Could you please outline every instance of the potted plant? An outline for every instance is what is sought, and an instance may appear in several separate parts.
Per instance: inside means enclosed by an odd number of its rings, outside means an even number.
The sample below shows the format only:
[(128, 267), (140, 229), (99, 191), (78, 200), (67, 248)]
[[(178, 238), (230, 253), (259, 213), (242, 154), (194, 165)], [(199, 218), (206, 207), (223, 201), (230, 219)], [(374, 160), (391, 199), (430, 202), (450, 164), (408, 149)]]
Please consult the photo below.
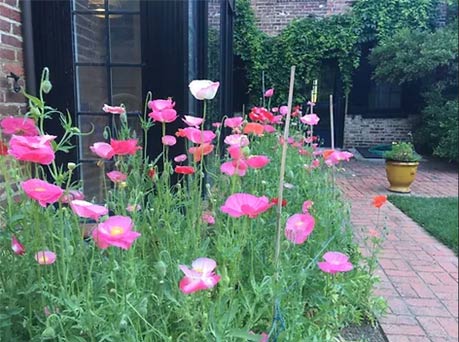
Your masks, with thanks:
[(413, 145), (409, 142), (393, 142), (391, 150), (385, 152), (383, 155), (386, 161), (386, 172), (387, 178), (390, 184), (389, 191), (403, 193), (407, 193), (411, 192), (410, 187), (415, 178), (421, 156), (415, 152)]

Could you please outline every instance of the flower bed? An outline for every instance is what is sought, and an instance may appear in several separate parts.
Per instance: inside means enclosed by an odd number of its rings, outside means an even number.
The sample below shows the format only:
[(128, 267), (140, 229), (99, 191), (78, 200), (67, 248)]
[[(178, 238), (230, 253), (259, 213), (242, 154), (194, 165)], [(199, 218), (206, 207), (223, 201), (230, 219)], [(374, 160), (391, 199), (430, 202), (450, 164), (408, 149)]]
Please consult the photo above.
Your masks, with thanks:
[[(214, 130), (205, 130), (200, 118), (184, 117), (185, 127), (177, 132), (176, 137), (163, 135), (162, 172), (148, 159), (128, 126), (123, 107), (104, 107), (108, 115), (119, 115), (121, 124), (112, 139), (96, 143), (90, 148), (100, 159), (101, 172), (107, 173), (104, 203), (95, 203), (78, 191), (80, 184), (70, 181), (76, 165), (59, 168), (54, 164), (55, 151), (69, 148), (69, 139), (81, 133), (62, 115), (67, 134), (58, 142), (43, 131), (43, 120), (54, 113), (39, 99), (31, 96), (29, 119), (17, 121), (6, 137), (8, 149), (1, 157), (2, 172), (7, 183), (5, 204), (1, 207), (0, 292), (0, 330), (2, 338), (9, 341), (37, 341), (43, 339), (76, 341), (334, 341), (343, 325), (374, 318), (373, 313), (383, 308), (381, 301), (371, 295), (374, 278), (367, 263), (352, 240), (347, 205), (334, 185), (331, 175), (335, 166), (351, 156), (339, 151), (318, 152), (311, 137), (304, 138), (304, 118), (293, 118), (295, 129), (287, 140), (281, 137), (284, 115), (258, 108), (251, 111), (249, 119), (228, 119), (221, 124), (214, 123)], [(154, 124), (166, 125), (178, 118), (171, 100), (149, 101), (150, 115), (141, 119), (145, 133)], [(219, 86), (212, 83), (194, 83), (190, 88), (196, 98), (204, 101), (212, 99)], [(169, 156), (168, 149), (177, 139), (186, 139), (189, 147), (187, 155)], [(280, 165), (283, 147), (287, 146), (285, 178), (279, 193)], [(225, 154), (220, 156), (219, 136), (224, 125), (233, 132), (225, 138)], [(105, 160), (114, 160), (115, 170), (105, 170)], [(277, 246), (276, 237), (279, 221), (284, 232)], [(45, 168), (54, 180), (45, 180)], [(12, 123), (8, 117), (2, 121), (2, 126)], [(177, 183), (170, 182), (175, 173)]]

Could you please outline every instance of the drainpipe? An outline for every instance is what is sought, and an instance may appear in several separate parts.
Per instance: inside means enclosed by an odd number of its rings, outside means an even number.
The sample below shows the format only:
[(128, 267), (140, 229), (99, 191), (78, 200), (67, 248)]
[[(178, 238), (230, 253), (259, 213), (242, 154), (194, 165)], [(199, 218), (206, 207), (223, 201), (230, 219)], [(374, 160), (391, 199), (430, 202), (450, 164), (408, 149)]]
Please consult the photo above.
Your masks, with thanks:
[(27, 0), (23, 1), (20, 1), (21, 5), (22, 17), (23, 47), (24, 65), (26, 80), (26, 89), (29, 94), (36, 96), (37, 93), (36, 88), (36, 76), (35, 72), (34, 51), (33, 32), (32, 13), (32, 0)]

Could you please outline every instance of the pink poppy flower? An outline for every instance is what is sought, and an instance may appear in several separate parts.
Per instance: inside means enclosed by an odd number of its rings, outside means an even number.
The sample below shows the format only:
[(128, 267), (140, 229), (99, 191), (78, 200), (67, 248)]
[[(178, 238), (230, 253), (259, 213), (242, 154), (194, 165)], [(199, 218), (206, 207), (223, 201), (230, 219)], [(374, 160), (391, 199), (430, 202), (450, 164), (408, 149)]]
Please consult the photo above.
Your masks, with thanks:
[(100, 205), (96, 205), (86, 201), (82, 200), (74, 200), (70, 202), (70, 206), (73, 212), (78, 216), (84, 218), (89, 218), (97, 221), (100, 217), (108, 214), (108, 209), (105, 207)]
[(224, 124), (225, 127), (228, 127), (233, 129), (237, 128), (241, 126), (243, 122), (243, 118), (241, 117), (232, 117), (234, 118), (229, 118), (225, 119)]
[(49, 204), (57, 202), (64, 192), (61, 188), (55, 185), (49, 183), (40, 179), (31, 179), (21, 183), (21, 186), (25, 193), (28, 197), (37, 201), (41, 205), (39, 206), (45, 207)]
[(11, 134), (26, 136), (35, 136), (39, 135), (39, 131), (33, 119), (24, 117), (14, 117), (10, 116), (6, 117), (0, 121), (0, 127), (2, 128), (3, 134), (10, 135)]
[(169, 123), (175, 121), (177, 117), (177, 113), (174, 109), (175, 103), (170, 99), (165, 100), (161, 99), (156, 100), (150, 101), (149, 100), (148, 107), (153, 111), (147, 115), (155, 121), (165, 123)]
[(308, 213), (309, 209), (313, 206), (314, 202), (310, 200), (308, 200), (304, 202), (302, 206), (302, 211), (304, 214)]
[(186, 265), (179, 265), (180, 270), (185, 274), (185, 277), (180, 280), (179, 286), (180, 290), (185, 294), (190, 294), (201, 290), (205, 290), (213, 288), (220, 280), (221, 276), (214, 273), (214, 269), (216, 268), (217, 264), (213, 259), (205, 258), (199, 258), (193, 261), (191, 271)]
[(255, 218), (262, 213), (269, 209), (272, 205), (269, 200), (266, 196), (258, 197), (250, 194), (244, 193), (236, 193), (229, 196), (226, 201), (224, 205), (220, 208), (222, 212), (226, 213), (232, 217), (236, 217), (237, 218), (246, 215), (250, 218)]
[(192, 127), (187, 127), (183, 129), (179, 129), (179, 130), (176, 134), (176, 136), (183, 137), (185, 137), (192, 142), (196, 144), (207, 143), (211, 143), (214, 138), (216, 137), (215, 133), (209, 130), (204, 130), (202, 131), (196, 128)]
[(23, 245), (17, 240), (15, 236), (12, 236), (11, 241), (11, 247), (14, 253), (18, 255), (22, 255), (25, 253), (25, 249)]
[(105, 221), (97, 225), (96, 229), (94, 229), (92, 235), (98, 247), (102, 249), (106, 249), (110, 246), (118, 247), (126, 250), (130, 248), (133, 243), (141, 234), (132, 230), (133, 224), (131, 218), (124, 216), (112, 216)]
[(185, 115), (184, 117), (185, 118), (181, 120), (186, 124), (191, 127), (198, 127), (202, 124), (203, 120), (203, 118), (200, 118), (192, 116)]
[(49, 165), (54, 161), (55, 155), (51, 142), (56, 136), (47, 135), (39, 136), (24, 136), (12, 135), (9, 144), (8, 154), (18, 160), (38, 163), (44, 165)]
[(110, 159), (114, 156), (115, 152), (113, 148), (110, 144), (103, 142), (97, 142), (90, 146), (90, 150), (99, 157), (103, 159)]
[(220, 128), (222, 124), (220, 123), (222, 122), (214, 122), (216, 123), (212, 123), (212, 126), (216, 128)]
[(187, 155), (185, 154), (181, 154), (179, 155), (175, 157), (174, 156), (174, 161), (178, 163), (187, 160)]
[(73, 200), (82, 200), (85, 198), (84, 193), (78, 190), (71, 190), (66, 194), (65, 194), (60, 198), (60, 202), (63, 203), (69, 203)]
[(215, 224), (215, 219), (211, 212), (207, 212), (207, 211), (203, 213), (201, 218), (203, 222), (208, 224), (211, 225)]
[(312, 170), (319, 167), (320, 165), (320, 161), (318, 159), (314, 159), (311, 163), (311, 165), (304, 165), (305, 169), (310, 170)]
[(349, 261), (349, 257), (343, 253), (337, 252), (328, 252), (323, 255), (324, 262), (318, 262), (318, 266), (322, 271), (327, 273), (334, 274), (340, 272), (347, 272), (353, 270), (353, 265)]
[(272, 133), (276, 132), (276, 130), (274, 126), (270, 125), (263, 125), (264, 131), (267, 133)]
[(248, 158), (247, 161), (248, 166), (255, 169), (259, 169), (265, 167), (270, 161), (271, 160), (267, 157), (262, 155), (255, 155)]
[(232, 160), (221, 164), (220, 169), (221, 172), (227, 175), (232, 176), (235, 174), (242, 177), (245, 175), (248, 167), (247, 163), (243, 160), (241, 159), (239, 160)]
[(286, 223), (285, 234), (286, 238), (290, 241), (296, 244), (301, 244), (305, 242), (308, 237), (312, 232), (314, 228), (315, 222), (314, 218), (308, 213), (304, 213), (302, 214), (295, 214), (290, 217), (289, 218)]
[(326, 165), (329, 166), (335, 165), (339, 163), (341, 161), (349, 161), (353, 156), (353, 154), (349, 152), (345, 151), (338, 151), (328, 150), (323, 152), (323, 156), (325, 160)]
[(232, 134), (234, 135), (229, 135), (225, 138), (224, 142), (229, 145), (243, 147), (248, 146), (250, 142), (247, 136), (246, 135), (238, 134)]
[(45, 250), (46, 251), (40, 251), (35, 254), (35, 260), (41, 265), (49, 265), (54, 263), (56, 259), (56, 254), (53, 252)]
[(276, 113), (279, 112), (279, 108), (277, 107), (272, 107), (271, 110), (272, 113)]
[(302, 117), (300, 117), (300, 121), (305, 124), (310, 125), (317, 125), (320, 119), (319, 118), (316, 114), (309, 114)]
[(227, 149), (231, 158), (235, 160), (237, 160), (244, 157), (243, 151), (241, 147), (236, 145), (230, 145)]
[(267, 90), (266, 90), (264, 94), (264, 98), (265, 97), (269, 98), (273, 96), (274, 92), (274, 90), (275, 89), (271, 88)]
[(126, 112), (125, 108), (121, 106), (110, 106), (106, 104), (105, 103), (102, 109), (105, 113), (118, 114), (125, 114)]
[(127, 179), (127, 175), (119, 171), (110, 171), (112, 172), (108, 172), (107, 175), (110, 180), (115, 183), (119, 183), (124, 181)]
[(299, 147), (298, 152), (300, 155), (304, 155), (308, 156), (312, 154), (309, 152), (309, 151), (302, 148), (300, 148)]
[[(259, 342), (269, 342), (269, 335), (266, 333), (264, 332), (260, 335), (259, 335), (261, 339), (260, 338)], [(249, 334), (254, 335), (256, 334), (252, 331), (249, 331)]]
[(115, 155), (134, 155), (137, 151), (141, 149), (141, 147), (137, 145), (137, 139), (118, 140), (112, 139), (111, 138), (110, 143), (110, 144), (113, 149)]
[(190, 91), (194, 97), (198, 100), (210, 100), (214, 98), (215, 97), (219, 87), (219, 82), (213, 82), (209, 80), (192, 80), (194, 81), (190, 82), (189, 87)]
[(166, 135), (162, 137), (162, 143), (167, 146), (171, 146), (175, 145), (177, 141), (175, 137), (170, 135)]
[(279, 113), (283, 116), (285, 116), (288, 112), (288, 106), (281, 106), (279, 109)]

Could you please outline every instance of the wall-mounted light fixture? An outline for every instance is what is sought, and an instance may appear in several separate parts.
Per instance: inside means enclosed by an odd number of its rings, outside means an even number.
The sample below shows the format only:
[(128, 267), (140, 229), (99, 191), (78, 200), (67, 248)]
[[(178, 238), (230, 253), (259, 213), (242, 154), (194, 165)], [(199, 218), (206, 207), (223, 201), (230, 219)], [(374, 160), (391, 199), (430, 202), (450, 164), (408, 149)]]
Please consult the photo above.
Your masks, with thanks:
[(20, 76), (19, 76), (12, 72), (10, 72), (10, 74), (6, 76), (8, 80), (9, 79), (12, 79), (12, 81), (10, 81), (12, 84), (12, 91), (16, 92), (14, 93), (19, 93), (21, 90), (21, 86), (19, 83)]

